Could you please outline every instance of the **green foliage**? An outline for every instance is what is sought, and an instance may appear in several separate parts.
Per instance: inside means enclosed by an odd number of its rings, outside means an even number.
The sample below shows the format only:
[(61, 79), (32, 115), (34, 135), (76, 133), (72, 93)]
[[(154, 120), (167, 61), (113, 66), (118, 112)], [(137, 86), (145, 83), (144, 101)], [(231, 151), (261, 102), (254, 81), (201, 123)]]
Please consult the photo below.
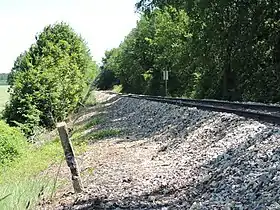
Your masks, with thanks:
[(113, 50), (107, 51), (105, 52), (105, 56), (102, 60), (102, 63), (101, 70), (95, 80), (94, 84), (97, 89), (106, 90), (111, 89), (116, 83), (117, 85), (117, 79), (115, 74), (115, 70), (118, 68), (115, 65), (114, 59), (118, 52), (119, 51), (115, 48), (111, 49)]
[(123, 89), (122, 85), (114, 85), (113, 87), (113, 91), (117, 93), (121, 93), (123, 90)]
[(13, 161), (21, 156), (25, 150), (27, 146), (27, 143), (25, 138), (21, 132), (18, 129), (9, 127), (5, 122), (1, 121), (0, 122), (0, 168), (1, 166), (2, 165), (7, 164)]
[(106, 130), (99, 130), (95, 132), (91, 133), (89, 138), (92, 139), (98, 140), (106, 138), (113, 137), (120, 135), (121, 131), (120, 130), (112, 129), (108, 129)]
[(91, 91), (88, 93), (88, 97), (87, 95), (85, 102), (85, 106), (93, 106), (97, 104), (96, 98), (93, 91)]
[[(30, 144), (22, 150), (21, 158), (18, 158), (8, 164), (0, 165), (0, 203), (1, 209), (26, 209), (27, 204), (29, 203), (29, 209), (33, 209), (40, 199), (46, 198), (48, 199), (51, 193), (53, 193), (54, 182), (57, 171), (59, 168), (58, 164), (60, 161), (64, 161), (64, 153), (59, 139), (57, 138), (52, 141), (47, 142), (40, 146), (36, 145)], [(87, 147), (83, 144), (78, 145), (74, 143), (74, 148), (77, 155), (85, 151)], [(43, 171), (50, 167), (50, 173), (46, 173)], [(59, 185), (63, 183), (58, 183)]]
[(17, 180), (22, 180), (18, 177), (25, 178), (29, 178), (36, 175), (40, 172), (44, 170), (50, 165), (59, 161), (63, 159), (63, 150), (59, 138), (54, 140), (46, 143), (41, 146), (29, 145), (22, 152), (21, 158), (14, 161), (7, 165), (2, 165), (0, 169), (1, 169), (0, 178), (0, 184), (7, 183), (11, 183)]
[[(280, 1), (265, 1), (261, 0), (251, 1), (217, 0), (212, 1), (206, 0), (197, 1), (189, 0), (185, 1), (181, 0), (139, 0), (137, 4), (138, 9), (145, 12), (145, 15), (152, 16), (159, 10), (165, 10), (166, 6), (171, 6), (180, 12), (182, 8), (189, 17), (189, 22), (188, 29), (192, 39), (184, 40), (182, 44), (187, 50), (182, 52), (182, 57), (178, 57), (181, 62), (186, 62), (181, 67), (182, 72), (188, 71), (191, 75), (200, 74), (199, 80), (187, 77), (182, 79), (193, 88), (191, 95), (198, 98), (212, 98), (234, 100), (249, 100), (265, 102), (280, 102), (280, 73), (280, 22), (279, 15)], [(180, 85), (180, 89), (185, 89), (187, 97), (190, 89)], [(167, 26), (167, 33), (171, 32)], [(175, 14), (175, 20), (179, 15)], [(147, 50), (142, 47), (142, 51)], [(144, 35), (141, 39), (145, 40)], [(168, 48), (169, 45), (163, 48)]]
[(95, 126), (103, 122), (105, 120), (101, 119), (103, 118), (98, 117), (94, 118), (85, 124), (84, 128), (85, 130), (93, 127), (94, 126)]
[[(164, 82), (162, 79), (162, 71), (167, 69), (170, 73), (169, 92), (173, 95), (177, 95), (192, 91), (192, 74), (186, 67), (187, 65), (185, 61), (187, 52), (185, 45), (191, 37), (188, 30), (189, 19), (184, 11), (179, 11), (167, 6), (164, 10), (155, 10), (151, 15), (144, 15), (138, 23), (136, 28), (132, 30), (119, 47), (111, 52), (109, 59), (106, 59), (106, 66), (110, 67), (111, 70), (114, 71), (122, 86), (124, 92), (143, 93), (147, 94), (160, 95), (164, 95)], [(184, 82), (187, 77), (190, 83)]]
[[(26, 145), (25, 147), (21, 147), (22, 153), (21, 157), (7, 164), (0, 165), (0, 206), (5, 209), (25, 209), (28, 204), (30, 209), (34, 209), (39, 199), (47, 198), (50, 194), (53, 187), (53, 183), (54, 177), (43, 176), (42, 171), (44, 170), (52, 164), (57, 162), (63, 159), (63, 150), (57, 138), (56, 140), (46, 143), (40, 147), (33, 145)], [(26, 140), (22, 141), (26, 144)], [(1, 198), (5, 198), (2, 201)]]
[(114, 74), (114, 72), (110, 70), (102, 69), (98, 76), (96, 78), (94, 82), (95, 87), (100, 90), (106, 90), (111, 89), (116, 82), (115, 72)]
[(87, 46), (82, 38), (74, 32), (74, 30), (64, 23), (57, 23), (59, 24), (50, 25), (44, 28), (43, 32), (36, 37), (36, 43), (31, 46), (29, 50), (20, 55), (15, 62), (11, 73), (8, 80), (11, 90), (11, 99), (4, 112), (4, 116), (10, 125), (23, 125), (23, 129), (27, 136), (33, 135), (35, 127), (42, 126), (46, 128), (53, 128), (56, 122), (66, 119), (70, 113), (72, 113), (83, 100), (89, 89), (97, 70), (97, 66), (92, 60)]
[(94, 117), (84, 124), (79, 126), (76, 126), (72, 133), (71, 134), (71, 139), (75, 141), (73, 142), (80, 142), (87, 141), (86, 138), (84, 138), (85, 135), (84, 134), (90, 129), (94, 128), (94, 126), (98, 125), (104, 122), (104, 119), (100, 117)]
[(45, 198), (50, 194), (51, 190), (51, 184), (49, 180), (41, 178), (33, 178), (32, 180), (28, 179), (11, 183), (1, 184), (0, 187), (1, 187), (0, 192), (0, 205), (2, 209), (6, 209), (8, 210), (12, 209), (14, 210), (31, 209), (35, 209), (39, 199), (41, 199)]
[(89, 138), (89, 134), (91, 137), (91, 133), (89, 133), (92, 128), (93, 130), (95, 126), (101, 124), (105, 122), (104, 118), (103, 118), (100, 116), (96, 116), (94, 117), (83, 124), (79, 126), (76, 126), (71, 135), (71, 139), (73, 140), (74, 144), (76, 144), (80, 145), (80, 143), (88, 142)]

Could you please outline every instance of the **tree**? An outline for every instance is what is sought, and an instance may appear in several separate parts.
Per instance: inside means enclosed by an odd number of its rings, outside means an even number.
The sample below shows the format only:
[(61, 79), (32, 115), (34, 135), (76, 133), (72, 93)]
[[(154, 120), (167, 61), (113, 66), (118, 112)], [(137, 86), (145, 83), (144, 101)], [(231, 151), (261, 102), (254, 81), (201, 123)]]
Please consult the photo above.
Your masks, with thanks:
[(114, 69), (114, 67), (110, 66), (111, 62), (110, 61), (118, 49), (114, 48), (112, 50), (108, 51), (105, 52), (105, 56), (106, 57), (102, 58), (102, 65), (100, 68), (101, 71), (99, 73), (96, 78), (94, 82), (94, 84), (97, 89), (106, 90), (111, 89), (117, 82), (114, 71), (111, 69)]
[(148, 15), (143, 15), (138, 23), (136, 28), (132, 30), (119, 47), (111, 52), (109, 57), (106, 57), (105, 68), (112, 70), (119, 79), (124, 91), (136, 93), (140, 93), (156, 95), (164, 95), (164, 82), (162, 79), (162, 71), (167, 69), (170, 73), (170, 79), (168, 91), (172, 95), (189, 94), (192, 92), (194, 73), (189, 71), (188, 62), (182, 62), (186, 57), (188, 49), (186, 46), (191, 36), (188, 31), (189, 20), (185, 12), (176, 10), (171, 7), (167, 7), (162, 10), (156, 10), (152, 13)]
[(65, 120), (71, 112), (73, 112), (86, 94), (95, 75), (97, 68), (96, 64), (92, 60), (89, 50), (84, 41), (70, 26), (64, 23), (58, 23), (56, 24), (47, 26), (36, 38), (36, 43), (31, 46), (29, 50), (20, 55), (16, 60), (11, 72), (9, 79), (11, 97), (10, 102), (6, 107), (4, 112), (4, 116), (10, 125), (21, 125), (25, 132), (28, 136), (32, 135), (36, 126), (41, 126), (52, 129), (57, 121)]
[(190, 19), (189, 29), (192, 36), (192, 40), (186, 44), (189, 50), (187, 56), (190, 60), (190, 65), (198, 76), (198, 80), (195, 89), (195, 97), (202, 98), (212, 98), (234, 100), (251, 100), (265, 102), (280, 102), (280, 96), (279, 85), (280, 79), (279, 75), (280, 69), (279, 51), (280, 35), (280, 1), (256, 0), (243, 1), (231, 0), (203, 0), (199, 1), (189, 0), (185, 1), (181, 0), (140, 0), (137, 4), (138, 9), (148, 14), (152, 14), (156, 9), (162, 9), (168, 5), (173, 7), (179, 10), (182, 9), (187, 13)]

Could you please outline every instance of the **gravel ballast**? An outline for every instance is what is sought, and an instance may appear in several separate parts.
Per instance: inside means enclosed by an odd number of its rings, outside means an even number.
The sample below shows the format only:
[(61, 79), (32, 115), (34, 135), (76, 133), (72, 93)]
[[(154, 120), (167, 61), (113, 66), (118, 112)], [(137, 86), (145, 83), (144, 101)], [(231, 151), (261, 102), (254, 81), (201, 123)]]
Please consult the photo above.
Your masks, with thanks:
[(100, 130), (114, 129), (122, 131), (119, 136), (97, 141), (92, 140), (91, 149), (79, 157), (82, 173), (86, 172), (83, 177), (85, 192), (79, 195), (73, 195), (72, 193), (58, 194), (54, 202), (43, 208), (66, 209), (280, 209), (280, 127), (241, 117), (233, 114), (204, 111), (197, 109), (124, 97), (105, 92), (96, 92), (97, 100), (102, 104), (98, 107), (89, 109), (76, 123), (81, 124), (97, 116), (104, 118), (104, 122), (89, 129), (86, 134)]

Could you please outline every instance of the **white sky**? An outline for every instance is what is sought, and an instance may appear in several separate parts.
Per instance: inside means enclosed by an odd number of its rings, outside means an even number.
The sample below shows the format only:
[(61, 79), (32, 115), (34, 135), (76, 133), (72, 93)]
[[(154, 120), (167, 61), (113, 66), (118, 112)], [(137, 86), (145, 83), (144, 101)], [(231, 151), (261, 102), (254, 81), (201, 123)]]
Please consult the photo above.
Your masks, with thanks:
[(5, 72), (9, 72), (13, 65), (14, 61), (20, 53), (29, 48), (31, 44), (35, 42), (35, 35), (43, 29), (46, 25), (55, 23), (57, 21), (66, 21), (78, 33), (86, 40), (93, 56), (93, 59), (99, 62), (104, 54), (105, 50), (117, 47), (124, 38), (136, 24), (139, 15), (135, 14), (135, 9), (134, 7), (136, 0), (0, 0), (0, 73)]

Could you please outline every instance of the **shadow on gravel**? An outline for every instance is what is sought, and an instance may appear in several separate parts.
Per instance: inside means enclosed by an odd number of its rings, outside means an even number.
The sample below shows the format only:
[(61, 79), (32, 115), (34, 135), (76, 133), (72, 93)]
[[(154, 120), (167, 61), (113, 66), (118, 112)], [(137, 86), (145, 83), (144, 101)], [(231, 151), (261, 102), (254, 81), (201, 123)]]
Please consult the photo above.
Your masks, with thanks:
[[(192, 119), (186, 119), (182, 120), (180, 115), (176, 116), (172, 119), (165, 119), (161, 109), (160, 111), (154, 112), (145, 111), (145, 113), (140, 113), (138, 109), (140, 107), (145, 107), (147, 101), (143, 100), (139, 103), (139, 107), (133, 107), (129, 104), (126, 106), (123, 105), (123, 100), (126, 99), (119, 96), (116, 96), (105, 102), (100, 104), (104, 105), (102, 108), (98, 108), (98, 111), (102, 113), (102, 117), (104, 117), (104, 123), (95, 126), (95, 128), (88, 132), (86, 136), (91, 136), (91, 133), (96, 132), (100, 130), (107, 130), (112, 129), (121, 131), (121, 137), (125, 137), (119, 143), (135, 141), (142, 140), (145, 138), (151, 138), (157, 135), (162, 134), (168, 134), (165, 138), (173, 138), (178, 135), (178, 132), (188, 125), (190, 128), (188, 131), (188, 133), (194, 132), (197, 128), (201, 126), (206, 122), (216, 117), (216, 114), (214, 113), (210, 116), (206, 118), (200, 118), (199, 115), (194, 123)], [(87, 118), (77, 124), (83, 124), (88, 122), (91, 118), (98, 117), (98, 115), (96, 112), (93, 116), (89, 111), (90, 118)], [(180, 122), (180, 124), (174, 123), (174, 119)], [(182, 141), (186, 136), (181, 136)], [(173, 111), (171, 110), (165, 110), (168, 111)], [(189, 116), (191, 118), (194, 116)]]
[[(140, 190), (145, 193), (137, 196), (121, 197), (111, 200), (106, 197), (99, 197), (88, 195), (90, 199), (76, 201), (73, 205), (63, 208), (67, 209), (156, 209), (161, 209), (165, 207), (172, 209), (219, 209), (223, 208), (232, 209), (267, 209), (268, 207), (272, 209), (277, 209), (277, 202), (280, 202), (280, 170), (279, 166), (280, 158), (280, 150), (279, 143), (280, 135), (279, 130), (269, 127), (253, 136), (249, 136), (246, 140), (238, 145), (234, 145), (222, 154), (191, 170), (198, 172), (200, 178), (190, 178), (188, 182), (176, 189), (172, 183), (163, 186), (161, 185), (151, 192), (145, 192), (145, 189)], [(105, 123), (96, 126), (94, 131), (107, 129), (126, 130), (125, 136), (128, 136), (119, 142), (142, 140), (144, 138), (153, 138), (159, 134), (166, 133), (165, 138), (167, 142), (169, 142), (168, 148), (175, 146), (183, 142), (188, 135), (194, 132), (206, 123), (216, 117), (215, 113), (206, 118), (197, 118), (194, 124), (187, 118), (180, 123), (170, 124), (167, 126), (169, 120), (164, 118), (164, 114), (160, 117), (157, 112), (145, 114), (146, 119), (145, 123), (141, 122), (141, 117), (139, 112), (135, 111), (136, 107), (131, 107), (123, 105), (122, 98), (116, 97), (105, 103), (107, 105), (103, 109), (109, 117), (105, 119)], [(233, 129), (236, 129), (236, 121), (224, 123), (224, 127), (218, 128), (212, 133), (213, 137), (212, 142), (217, 142), (225, 137), (226, 133)], [(183, 135), (179, 136), (178, 131), (183, 129), (182, 126), (190, 126)], [(180, 121), (181, 117), (179, 114), (174, 119)], [(145, 101), (142, 101), (139, 106), (145, 106)], [(153, 122), (155, 115), (159, 122)], [(176, 138), (173, 142), (168, 141), (167, 140)], [(211, 145), (208, 143), (203, 146), (207, 147)], [(164, 143), (165, 139), (158, 139)], [(136, 119), (132, 124), (131, 119)], [(175, 174), (181, 169), (176, 169)], [(191, 163), (186, 162), (185, 166)]]
[(280, 160), (280, 147), (270, 147), (270, 141), (274, 143), (280, 139), (280, 135), (279, 130), (272, 131), (264, 131), (249, 139), (235, 148), (231, 148), (222, 154), (199, 167), (197, 170), (203, 174), (208, 174), (207, 178), (200, 180), (194, 180), (188, 184), (175, 189), (172, 185), (160, 186), (152, 192), (143, 194), (138, 196), (124, 197), (115, 200), (111, 200), (105, 197), (93, 197), (87, 200), (80, 200), (76, 202), (71, 206), (66, 207), (63, 209), (78, 209), (82, 210), (91, 209), (161, 209), (165, 207), (169, 209), (230, 209), (279, 209), (276, 203), (280, 201), (280, 177), (279, 168), (275, 167)]
[(210, 202), (212, 205), (216, 203), (219, 204), (227, 205), (232, 208), (247, 209), (275, 209), (279, 209), (280, 205), (274, 206), (276, 202), (280, 202), (280, 176), (278, 164), (280, 160), (280, 148), (274, 146), (279, 145), (280, 134), (278, 129), (271, 130), (271, 129), (266, 129), (254, 136), (247, 138), (249, 139), (235, 148), (231, 148), (221, 155), (205, 164), (200, 167), (200, 171), (209, 175), (205, 180), (198, 183), (194, 187), (198, 193), (194, 200), (201, 200), (205, 203)]
[(82, 125), (86, 123), (92, 119), (92, 118), (99, 117), (105, 113), (106, 113), (105, 109), (100, 105), (104, 105), (109, 104), (116, 102), (120, 97), (118, 96), (116, 96), (112, 98), (105, 102), (100, 103), (96, 105), (90, 107), (86, 107), (81, 110), (78, 115), (76, 115), (74, 122), (76, 126)]
[[(114, 96), (108, 100), (100, 103), (98, 103), (102, 105), (109, 104), (113, 103), (122, 97), (118, 95), (116, 95)], [(113, 96), (113, 93), (112, 94)]]

